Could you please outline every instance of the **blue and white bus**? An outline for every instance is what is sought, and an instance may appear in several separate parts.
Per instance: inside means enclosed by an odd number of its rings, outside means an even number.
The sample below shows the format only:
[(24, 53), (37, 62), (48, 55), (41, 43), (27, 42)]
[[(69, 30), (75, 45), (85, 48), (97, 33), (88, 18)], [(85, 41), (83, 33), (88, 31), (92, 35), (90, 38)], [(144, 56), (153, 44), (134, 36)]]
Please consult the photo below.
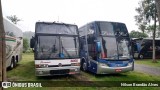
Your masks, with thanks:
[(88, 71), (92, 72), (96, 74), (103, 74), (120, 73), (134, 70), (134, 61), (131, 50), (131, 41), (129, 37), (128, 31), (125, 24), (123, 23), (114, 22), (100, 21), (94, 21), (92, 22), (87, 24), (79, 28), (80, 40), (80, 49), (81, 65), (81, 69), (84, 71)]
[[(132, 48), (133, 52), (133, 56), (135, 59), (139, 58), (137, 59), (142, 59), (146, 58), (149, 59), (147, 58), (151, 59), (153, 54), (153, 47), (152, 49), (153, 45), (153, 39), (151, 38), (133, 38), (132, 41), (132, 46), (133, 50)], [(160, 58), (160, 38), (155, 38), (155, 51), (156, 55), (155, 55), (157, 59)]]

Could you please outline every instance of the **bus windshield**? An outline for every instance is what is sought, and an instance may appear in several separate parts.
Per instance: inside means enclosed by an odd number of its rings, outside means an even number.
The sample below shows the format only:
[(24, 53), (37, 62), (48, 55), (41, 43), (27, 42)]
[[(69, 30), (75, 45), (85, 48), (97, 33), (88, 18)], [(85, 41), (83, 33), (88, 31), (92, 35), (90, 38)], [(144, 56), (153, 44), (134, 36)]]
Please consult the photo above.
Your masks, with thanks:
[(118, 53), (119, 59), (130, 59), (130, 55), (129, 48), (130, 47), (129, 44), (129, 38), (117, 38), (118, 49)]
[(126, 27), (125, 24), (121, 23), (111, 22), (101, 22), (97, 23), (99, 30), (99, 34), (103, 36), (128, 36), (129, 38), (129, 35)]
[(102, 39), (100, 40), (102, 44), (102, 53), (101, 58), (105, 58), (109, 60), (121, 60), (130, 59), (130, 49), (129, 51), (130, 44), (129, 44), (130, 42), (127, 29), (125, 25), (126, 24), (113, 22), (112, 23), (110, 22), (100, 22), (97, 24), (99, 29), (100, 37), (102, 37)]
[[(40, 60), (41, 59), (53, 59), (58, 58), (56, 59), (61, 58), (75, 58), (79, 57), (78, 54), (79, 56), (78, 47), (79, 47), (78, 44), (78, 37), (62, 36), (37, 36), (38, 41), (37, 39), (36, 55), (35, 55), (36, 57), (35, 58)], [(63, 54), (63, 57), (60, 56), (60, 54)]]
[(102, 54), (106, 54), (104, 56), (106, 57), (102, 57), (100, 58), (105, 58), (111, 60), (116, 60), (120, 59), (118, 60), (130, 59), (129, 44), (129, 39), (125, 38), (108, 37), (102, 37)]

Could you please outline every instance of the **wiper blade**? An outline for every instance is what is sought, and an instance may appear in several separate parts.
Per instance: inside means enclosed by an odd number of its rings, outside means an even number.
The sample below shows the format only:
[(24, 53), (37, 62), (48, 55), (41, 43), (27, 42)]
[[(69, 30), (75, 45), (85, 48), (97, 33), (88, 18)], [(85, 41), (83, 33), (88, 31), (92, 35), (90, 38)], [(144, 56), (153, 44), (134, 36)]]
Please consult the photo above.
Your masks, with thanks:
[(69, 58), (71, 58), (71, 57), (67, 50), (64, 48), (62, 40), (59, 41), (61, 41), (61, 45), (62, 51), (61, 53), (63, 53), (63, 49), (65, 51)]

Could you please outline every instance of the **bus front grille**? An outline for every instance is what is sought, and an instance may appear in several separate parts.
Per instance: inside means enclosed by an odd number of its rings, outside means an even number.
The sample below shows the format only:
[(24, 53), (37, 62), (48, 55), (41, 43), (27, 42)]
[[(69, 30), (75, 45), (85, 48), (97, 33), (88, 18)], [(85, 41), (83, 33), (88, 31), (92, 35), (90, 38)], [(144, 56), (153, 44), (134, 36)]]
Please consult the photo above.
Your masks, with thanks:
[(51, 70), (50, 73), (51, 74), (55, 75), (54, 74), (56, 75), (63, 74), (68, 74), (69, 73), (69, 69), (64, 69), (60, 70)]

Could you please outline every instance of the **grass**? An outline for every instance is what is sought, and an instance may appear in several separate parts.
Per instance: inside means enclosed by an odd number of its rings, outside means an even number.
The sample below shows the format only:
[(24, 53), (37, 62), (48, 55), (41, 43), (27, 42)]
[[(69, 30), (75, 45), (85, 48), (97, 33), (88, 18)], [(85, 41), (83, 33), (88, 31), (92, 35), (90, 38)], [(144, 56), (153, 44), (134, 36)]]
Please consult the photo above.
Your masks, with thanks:
[[(47, 81), (81, 81), (86, 80), (86, 79), (90, 81), (125, 81), (160, 81), (160, 76), (154, 76), (146, 74), (133, 71), (125, 73), (119, 74), (100, 75), (95, 75), (91, 73), (81, 72), (81, 74), (76, 76), (78, 76), (78, 78), (71, 75), (61, 76), (46, 77), (38, 78), (35, 76), (34, 65), (33, 53), (25, 53), (27, 54), (23, 54), (23, 58), (22, 60), (16, 68), (12, 70), (7, 72), (7, 76), (9, 81)], [(42, 88), (9, 88), (6, 90), (107, 90), (105, 89), (110, 90), (151, 90), (149, 89), (156, 90), (160, 90), (160, 88), (154, 87), (140, 87), (142, 88), (134, 87), (44, 87)], [(136, 62), (137, 64), (137, 61)]]
[(43, 78), (45, 77), (40, 78), (42, 77), (36, 77), (35, 74), (34, 60), (33, 56), (34, 57), (33, 53), (23, 53), (22, 62), (21, 60), (17, 67), (12, 70), (11, 70), (7, 72), (7, 76), (10, 81), (42, 81), (46, 80), (49, 81), (62, 80), (66, 80), (66, 81), (68, 80), (75, 79), (71, 76), (64, 76), (48, 77)]
[(28, 54), (23, 54), (22, 61), (20, 61), (17, 67), (12, 70), (7, 72), (7, 77), (8, 75), (9, 80), (22, 80), (20, 81), (27, 80), (29, 81), (32, 80), (30, 81), (34, 80), (32, 81), (36, 80), (35, 76), (34, 75), (34, 61), (33, 56), (34, 58), (33, 53), (26, 53)]
[(154, 76), (143, 73), (136, 72), (134, 71), (130, 71), (132, 72), (128, 72), (120, 74), (116, 74), (102, 75), (96, 75), (94, 76), (90, 73), (84, 73), (87, 74), (86, 76), (90, 77), (91, 80), (98, 81), (160, 81), (160, 76)]
[(82, 87), (84, 88), (80, 87), (73, 87), (75, 88), (71, 87), (55, 87), (57, 88), (53, 87), (47, 87), (43, 88), (10, 88), (6, 90), (160, 90), (160, 88), (156, 88), (150, 87), (151, 88), (145, 87), (122, 87), (124, 88), (116, 87), (107, 87), (109, 88), (103, 87)]
[(158, 62), (157, 63), (153, 63), (151, 59), (145, 59), (141, 60), (135, 60), (135, 63), (140, 64), (147, 65), (155, 67), (160, 67), (160, 60), (158, 58), (157, 60)]

